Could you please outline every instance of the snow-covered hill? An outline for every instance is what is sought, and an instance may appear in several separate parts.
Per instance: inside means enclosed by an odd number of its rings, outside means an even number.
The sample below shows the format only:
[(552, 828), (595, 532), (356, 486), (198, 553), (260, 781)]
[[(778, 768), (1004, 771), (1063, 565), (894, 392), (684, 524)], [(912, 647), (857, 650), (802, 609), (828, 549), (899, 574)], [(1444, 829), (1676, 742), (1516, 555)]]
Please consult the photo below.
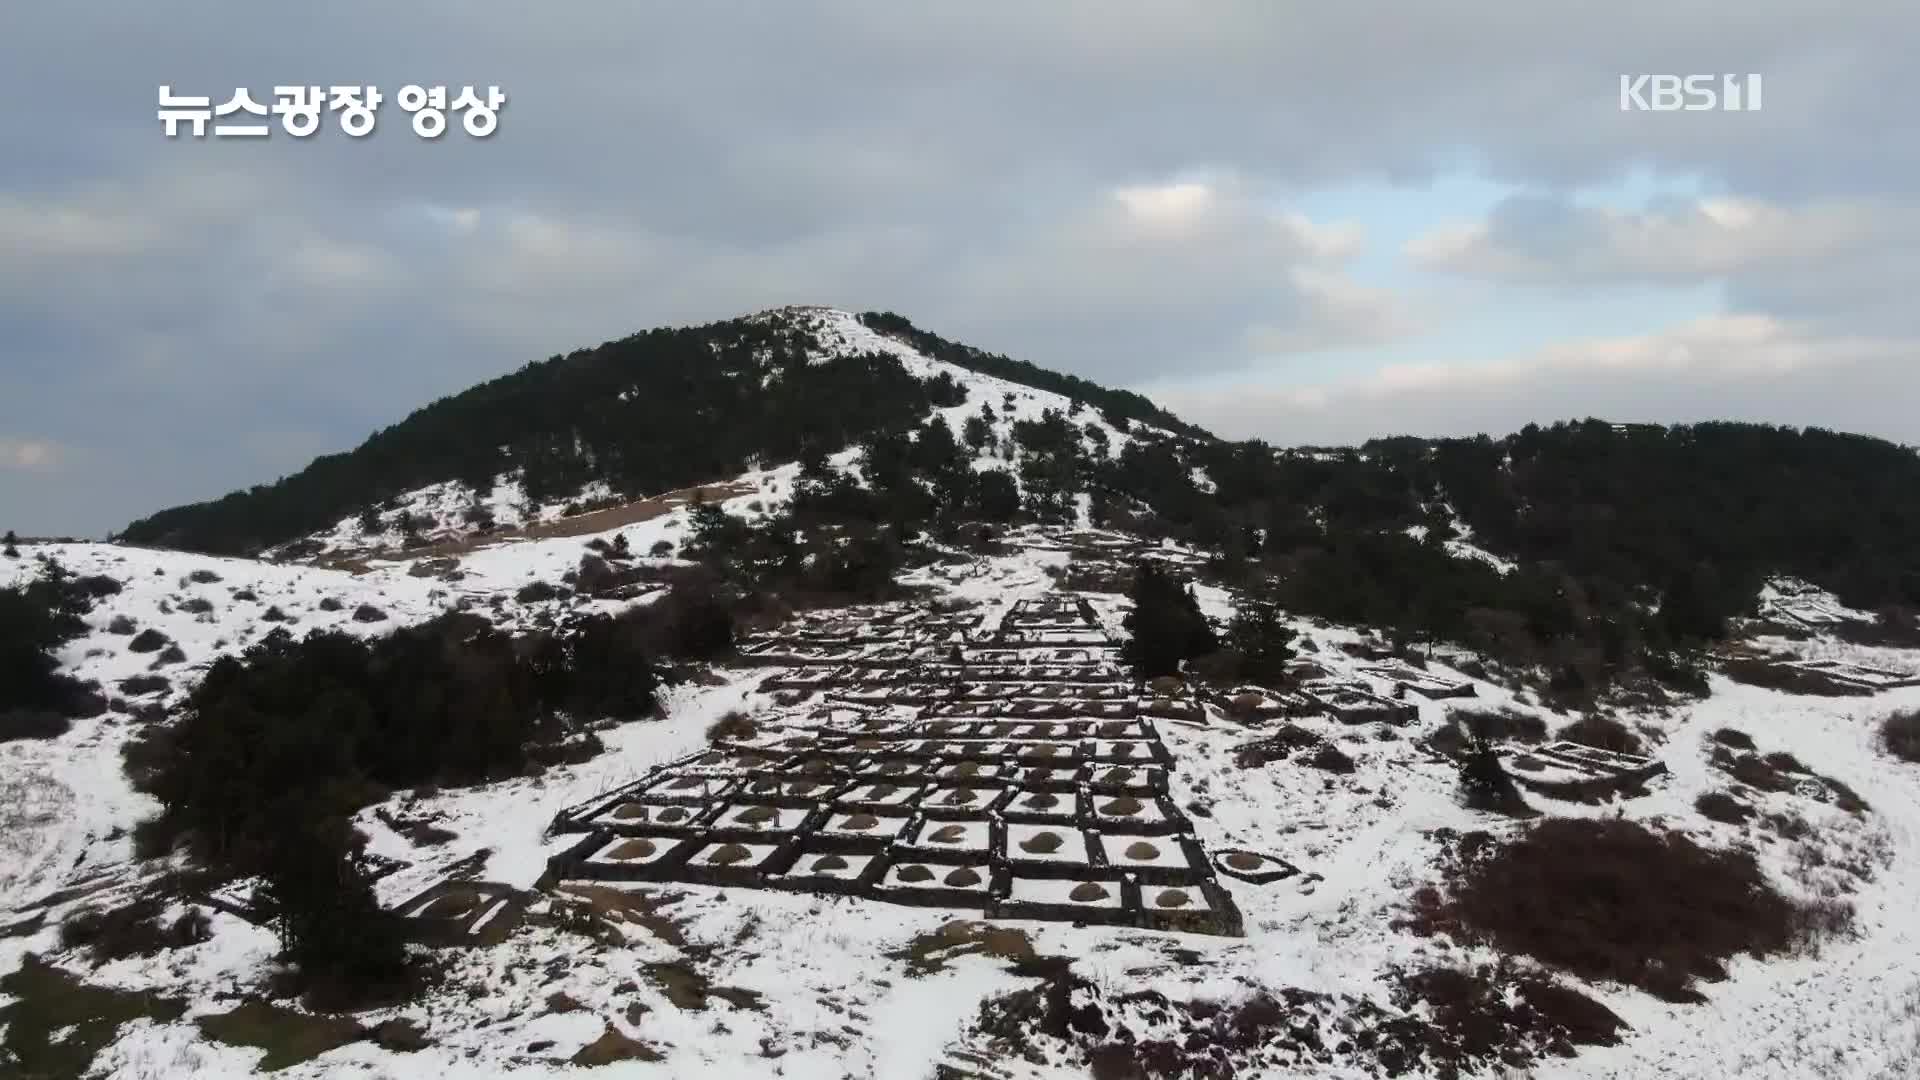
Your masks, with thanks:
[[(1428, 674), (1472, 686), (1474, 698), (1406, 698), (1416, 714), (1404, 728), (1305, 715), (1291, 723), (1350, 762), (1350, 771), (1290, 760), (1244, 769), (1235, 750), (1272, 728), (1211, 703), (1193, 720), (1153, 722), (1169, 753), (1167, 794), (1206, 849), (1275, 852), (1302, 873), (1267, 885), (1220, 878), (1245, 920), (1245, 937), (1000, 919), (994, 937), (949, 926), (959, 912), (812, 894), (679, 883), (596, 896), (614, 936), (585, 937), (546, 918), (570, 899), (541, 881), (549, 860), (578, 839), (547, 834), (554, 815), (707, 745), (710, 724), (733, 710), (757, 717), (764, 745), (814, 730), (819, 704), (762, 687), (770, 668), (737, 666), (670, 692), (663, 717), (605, 731), (605, 754), (534, 777), (460, 790), (403, 792), (359, 815), (373, 853), (402, 866), (377, 887), (393, 905), (456, 868), (529, 894), (531, 918), (500, 941), (444, 950), (442, 978), (422, 1001), (362, 1017), (368, 1027), (404, 1018), (427, 1037), (417, 1049), (353, 1040), (280, 1069), (282, 1077), (866, 1077), (1083, 1077), (1088, 1068), (1065, 1041), (1035, 1036), (1033, 1060), (1010, 1052), (977, 1024), (982, 1004), (1039, 985), (1019, 955), (1066, 958), (1101, 1006), (1148, 1034), (1164, 1030), (1165, 1002), (1240, 1001), (1261, 992), (1297, 994), (1295, 1021), (1358, 1023), (1369, 1011), (1433, 1022), (1428, 1006), (1395, 1004), (1396, 971), (1491, 963), (1493, 953), (1402, 929), (1416, 891), (1437, 881), (1445, 838), (1479, 830), (1510, 837), (1529, 827), (1462, 806), (1454, 766), (1429, 752), (1425, 740), (1465, 709), (1504, 709), (1556, 729), (1573, 720), (1525, 692), (1470, 675), (1466, 656), (1441, 652)], [(1709, 847), (1753, 850), (1768, 883), (1792, 900), (1851, 904), (1853, 927), (1800, 955), (1734, 959), (1698, 1004), (1673, 1004), (1628, 986), (1565, 979), (1627, 1023), (1622, 1043), (1535, 1062), (1533, 1076), (1895, 1078), (1920, 1066), (1920, 769), (1887, 755), (1875, 722), (1892, 710), (1920, 708), (1920, 686), (1849, 697), (1802, 697), (1713, 677), (1711, 697), (1675, 708), (1626, 711), (1621, 717), (1668, 770), (1640, 795), (1592, 804), (1529, 797), (1556, 818), (1625, 819), (1684, 834)], [(109, 1023), (96, 1075), (149, 1078), (262, 1075), (262, 1053), (198, 1022), (270, 991), (276, 939), (269, 929), (214, 910), (210, 942), (96, 967), (59, 943), (59, 920), (160, 872), (132, 859), (127, 834), (154, 807), (121, 775), (119, 750), (144, 722), (117, 710), (52, 739), (0, 743), (0, 978), (38, 953), (97, 987), (151, 991), (181, 1010)], [(170, 686), (134, 699), (168, 701), (192, 684), (199, 666), (266, 633), (271, 607), (296, 631), (324, 627), (371, 635), (468, 604), (509, 625), (531, 625), (576, 603), (515, 601), (519, 587), (572, 570), (588, 542), (624, 532), (635, 553), (683, 536), (684, 505), (602, 533), (512, 540), (459, 553), (457, 581), (417, 559), (372, 559), (355, 570), (213, 558), (102, 544), (30, 545), (0, 568), (0, 584), (35, 571), (37, 556), (121, 582), (62, 658), (66, 669), (111, 688), (130, 676), (163, 674)], [(977, 613), (986, 634), (1020, 602), (1056, 594), (1075, 547), (1128, 547), (1126, 537), (1067, 535), (1016, 531), (1011, 554), (952, 559), (916, 572), (911, 581)], [(1734, 786), (1716, 755), (1729, 728), (1818, 776), (1842, 780), (1870, 809), (1853, 814), (1805, 782), (1739, 792), (1755, 814), (1738, 823), (1703, 816), (1699, 797)], [(1391, 696), (1395, 680), (1359, 651), (1363, 630), (1289, 619), (1301, 654), (1326, 679)], [(1375, 1076), (1380, 1064), (1331, 1028), (1324, 1048), (1259, 1076)], [(1818, 637), (1755, 643), (1781, 653), (1920, 670), (1920, 653), (1855, 647)], [(773, 504), (792, 483), (791, 465), (759, 472), (725, 503), (738, 513)], [(1013, 393), (1024, 416), (1062, 403), (974, 375), (966, 410)], [(165, 635), (186, 657), (153, 670), (156, 653), (131, 651), (123, 619)], [(849, 316), (819, 313), (848, 349), (878, 347)], [(1085, 592), (1100, 627), (1119, 629), (1125, 598)], [(392, 826), (393, 816), (429, 822), (452, 837), (423, 846)], [(1200, 585), (1202, 610), (1225, 620), (1233, 598)], [(616, 1053), (599, 1069), (572, 1063), (592, 1047)], [(577, 602), (596, 610), (647, 600)], [(364, 604), (385, 618), (355, 619)]]
[[(1039, 420), (1049, 410), (1069, 417), (1076, 427), (1098, 429), (1106, 440), (1083, 434), (1083, 445), (1090, 454), (1116, 455), (1136, 436), (1120, 431), (1096, 411), (1061, 394), (969, 370), (931, 357), (898, 338), (872, 330), (850, 311), (825, 307), (785, 307), (746, 317), (748, 322), (774, 320), (811, 334), (818, 343), (816, 363), (838, 356), (879, 354), (894, 357), (906, 372), (923, 380), (945, 375), (965, 388), (965, 402), (934, 411), (958, 437), (968, 419), (990, 410), (991, 439), (972, 464), (976, 470), (1003, 469), (1018, 477), (1019, 450), (1011, 436), (1016, 422)], [(330, 529), (277, 548), (278, 553), (297, 552), (303, 557), (399, 550), (406, 537), (401, 522), (411, 522), (417, 535), (440, 545), (477, 537), (481, 515), (508, 536), (533, 527), (562, 525), (572, 508), (628, 505), (596, 480), (563, 497), (530, 504), (517, 477), (503, 473), (484, 492), (452, 479), (405, 493), (380, 510), (380, 529), (369, 531), (358, 514), (345, 516)], [(791, 492), (790, 485), (764, 484), (757, 500), (770, 509), (782, 505)], [(747, 479), (791, 477), (795, 462), (766, 462)], [(857, 465), (857, 454), (849, 450), (833, 457), (842, 468)], [(727, 484), (732, 478), (714, 477), (712, 483)], [(1143, 427), (1142, 432), (1167, 433)]]

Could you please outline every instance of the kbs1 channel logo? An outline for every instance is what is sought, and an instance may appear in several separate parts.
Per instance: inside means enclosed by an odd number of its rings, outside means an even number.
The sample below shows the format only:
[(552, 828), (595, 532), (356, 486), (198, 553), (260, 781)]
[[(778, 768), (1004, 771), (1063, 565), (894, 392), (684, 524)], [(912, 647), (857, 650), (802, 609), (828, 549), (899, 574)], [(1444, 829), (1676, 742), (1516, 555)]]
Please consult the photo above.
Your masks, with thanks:
[(1619, 107), (1621, 111), (1687, 111), (1757, 112), (1762, 109), (1763, 82), (1760, 74), (1689, 75), (1621, 74), (1619, 78)]

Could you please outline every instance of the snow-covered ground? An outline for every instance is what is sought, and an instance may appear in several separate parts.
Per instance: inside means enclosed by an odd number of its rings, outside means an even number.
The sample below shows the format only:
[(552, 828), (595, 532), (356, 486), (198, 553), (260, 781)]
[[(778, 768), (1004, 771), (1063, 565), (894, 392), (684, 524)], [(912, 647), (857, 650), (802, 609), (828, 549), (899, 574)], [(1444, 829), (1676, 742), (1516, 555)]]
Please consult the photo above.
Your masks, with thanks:
[[(577, 599), (520, 603), (516, 591), (536, 581), (556, 584), (588, 554), (587, 543), (624, 534), (637, 555), (663, 541), (677, 546), (687, 535), (688, 511), (683, 507), (650, 520), (597, 534), (539, 540), (521, 539), (474, 549), (458, 557), (459, 580), (413, 575), (420, 559), (369, 559), (363, 572), (98, 543), (22, 544), (22, 558), (0, 560), (0, 588), (42, 574), (42, 556), (78, 577), (105, 575), (120, 583), (121, 592), (100, 600), (86, 618), (89, 631), (62, 650), (63, 668), (77, 678), (99, 682), (103, 693), (136, 704), (166, 705), (179, 699), (217, 656), (238, 654), (279, 626), (298, 636), (320, 629), (375, 636), (470, 605), (506, 627), (521, 627), (562, 612), (617, 611), (626, 603)], [(126, 713), (114, 712), (78, 722), (59, 739), (0, 742), (0, 913), (51, 889), (54, 876), (122, 861), (131, 853), (125, 830), (155, 809), (121, 777), (119, 750), (140, 723)], [(185, 654), (179, 662), (162, 662), (162, 651), (132, 649), (135, 636), (151, 629)], [(135, 694), (120, 691), (122, 680), (155, 674), (167, 680), (167, 689)], [(791, 484), (791, 469), (743, 477), (762, 491)], [(758, 497), (750, 492), (719, 503), (728, 512), (752, 518)], [(276, 608), (283, 621), (262, 618)]]
[[(1455, 535), (1443, 542), (1444, 548), (1455, 558), (1483, 562), (1503, 575), (1512, 573), (1518, 566), (1513, 560), (1497, 555), (1473, 543), (1473, 529), (1455, 516), (1451, 523)], [(1405, 528), (1405, 534), (1417, 541), (1424, 541), (1429, 531), (1426, 525), (1416, 525)]]
[(1846, 622), (1871, 623), (1875, 618), (1874, 613), (1850, 608), (1843, 604), (1833, 594), (1803, 581), (1791, 578), (1776, 578), (1766, 582), (1761, 591), (1758, 608), (1761, 615), (1809, 627), (1827, 628)]
[[(502, 944), (445, 951), (445, 978), (420, 1002), (366, 1019), (411, 1018), (435, 1044), (408, 1054), (356, 1042), (280, 1072), (281, 1077), (465, 1077), (586, 1075), (566, 1060), (611, 1029), (661, 1055), (592, 1070), (621, 1077), (850, 1077), (915, 1080), (977, 1048), (969, 1030), (983, 1000), (1034, 984), (989, 955), (960, 955), (923, 974), (902, 953), (956, 913), (846, 899), (677, 884), (647, 888), (654, 919), (625, 923), (625, 942), (612, 945), (544, 926), (520, 927)], [(1851, 698), (1796, 697), (1715, 678), (1709, 699), (1629, 719), (1670, 772), (1641, 797), (1598, 806), (1531, 800), (1558, 816), (1622, 816), (1687, 832), (1709, 846), (1750, 845), (1773, 884), (1794, 898), (1838, 894), (1855, 906), (1855, 930), (1806, 956), (1732, 961), (1728, 980), (1704, 984), (1705, 1004), (1671, 1005), (1627, 986), (1583, 986), (1631, 1026), (1623, 1044), (1540, 1065), (1535, 1075), (1562, 1077), (1895, 1077), (1920, 1068), (1920, 768), (1894, 761), (1878, 745), (1877, 718), (1920, 703), (1920, 687)], [(1234, 999), (1263, 986), (1385, 1001), (1393, 968), (1490, 959), (1490, 954), (1393, 928), (1416, 888), (1436, 881), (1434, 831), (1523, 828), (1461, 807), (1453, 768), (1421, 751), (1416, 741), (1456, 709), (1507, 706), (1562, 726), (1567, 721), (1482, 680), (1473, 699), (1419, 702), (1419, 723), (1392, 733), (1312, 717), (1297, 722), (1352, 757), (1356, 770), (1340, 776), (1288, 760), (1250, 771), (1234, 765), (1233, 749), (1256, 734), (1216, 714), (1206, 726), (1163, 724), (1174, 802), (1207, 807), (1192, 823), (1203, 846), (1275, 852), (1307, 873), (1263, 886), (1221, 878), (1246, 918), (1246, 938), (1009, 921), (1111, 996), (1149, 987), (1175, 999)], [(364, 574), (101, 545), (32, 546), (0, 574), (26, 574), (43, 551), (77, 574), (107, 573), (124, 583), (63, 658), (74, 673), (109, 684), (146, 671), (154, 654), (135, 654), (106, 625), (118, 614), (179, 641), (187, 662), (162, 669), (179, 695), (197, 666), (266, 632), (259, 613), (276, 604), (303, 630), (323, 626), (374, 634), (445, 611), (461, 599), (505, 594), (503, 619), (521, 621), (545, 609), (510, 600), (518, 586), (574, 568), (589, 537), (509, 542), (463, 553), (461, 582), (409, 575), (409, 560), (378, 561)], [(765, 669), (743, 669), (669, 693), (664, 718), (602, 731), (608, 753), (531, 778), (385, 803), (455, 833), (454, 840), (420, 849), (368, 810), (359, 817), (374, 852), (412, 864), (379, 884), (381, 900), (395, 903), (481, 851), (483, 879), (530, 887), (563, 841), (544, 836), (553, 814), (702, 744), (708, 724), (731, 709), (778, 716), (780, 707), (756, 689)], [(118, 752), (136, 721), (110, 714), (52, 740), (0, 743), (0, 927), (32, 900), (89, 878), (139, 876), (124, 834), (152, 808), (120, 775)], [(270, 932), (216, 912), (209, 943), (91, 970), (81, 954), (59, 952), (56, 923), (75, 903), (55, 903), (42, 930), (0, 939), (0, 975), (36, 951), (101, 985), (152, 990), (190, 1002), (182, 1020), (129, 1022), (94, 1064), (100, 1075), (150, 1078), (255, 1076), (260, 1052), (211, 1042), (193, 1021), (266, 984), (275, 944)], [(1709, 761), (1713, 732), (1726, 726), (1851, 786), (1872, 808), (1860, 817), (1794, 792), (1741, 794), (1762, 811), (1797, 814), (1813, 828), (1800, 841), (1706, 819), (1693, 808), (1699, 794), (1731, 786)], [(1013, 554), (923, 567), (911, 580), (980, 607), (988, 630), (1014, 602), (1048, 592), (1071, 554), (1037, 534), (1016, 534)], [(1340, 646), (1360, 640), (1358, 631), (1291, 620), (1308, 660), (1382, 690)], [(1773, 649), (1881, 665), (1920, 657), (1820, 640), (1766, 642)], [(626, 528), (634, 552), (684, 535), (682, 509)], [(1085, 1066), (997, 1057), (988, 1076), (1085, 1077)], [(1125, 600), (1089, 593), (1101, 626), (1117, 634)], [(674, 988), (686, 977), (717, 989), (696, 1009)], [(1232, 612), (1227, 592), (1195, 589), (1210, 617)], [(1357, 1065), (1274, 1075), (1361, 1076)], [(363, 602), (389, 615), (382, 623), (352, 621)], [(203, 616), (182, 609), (195, 596), (215, 605)], [(213, 570), (219, 582), (193, 583), (195, 570)], [(1435, 673), (1473, 682), (1437, 660)], [(847, 348), (872, 347), (848, 329)]]

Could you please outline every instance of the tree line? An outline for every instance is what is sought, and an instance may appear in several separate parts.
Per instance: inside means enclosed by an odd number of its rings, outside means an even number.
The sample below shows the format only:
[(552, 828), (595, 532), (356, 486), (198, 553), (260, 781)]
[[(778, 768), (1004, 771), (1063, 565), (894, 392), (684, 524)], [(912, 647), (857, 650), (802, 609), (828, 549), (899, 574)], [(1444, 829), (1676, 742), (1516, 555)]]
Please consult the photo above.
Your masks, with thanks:
[(398, 923), (375, 902), (352, 816), (397, 789), (468, 784), (511, 777), (597, 751), (596, 723), (650, 713), (666, 659), (707, 659), (731, 649), (734, 632), (722, 598), (695, 589), (613, 616), (591, 616), (558, 633), (509, 636), (478, 615), (454, 613), (374, 639), (320, 630), (298, 640), (281, 627), (241, 654), (217, 659), (166, 725), (152, 728), (128, 752), (129, 774), (162, 808), (135, 833), (141, 852), (151, 855), (183, 845), (216, 875), (261, 878), (286, 950), (304, 980), (359, 995), (406, 984), (410, 974)]
[(57, 736), (68, 730), (69, 718), (98, 715), (106, 704), (96, 685), (83, 683), (61, 670), (60, 649), (86, 632), (84, 617), (100, 597), (120, 591), (120, 584), (107, 576), (77, 577), (53, 560), (41, 560), (31, 576), (0, 591), (0, 742), (16, 738)]
[(330, 527), (337, 521), (426, 485), (455, 479), (485, 494), (503, 476), (517, 480), (531, 502), (569, 497), (590, 480), (605, 481), (614, 492), (635, 498), (737, 475), (753, 464), (795, 461), (810, 451), (834, 452), (874, 434), (908, 428), (935, 407), (960, 404), (965, 394), (952, 377), (915, 378), (889, 355), (820, 356), (820, 344), (806, 328), (781, 315), (689, 328), (653, 330), (537, 363), (430, 404), (346, 453), (323, 456), (291, 476), (213, 501), (168, 509), (127, 525), (120, 539), (213, 553), (247, 554)]

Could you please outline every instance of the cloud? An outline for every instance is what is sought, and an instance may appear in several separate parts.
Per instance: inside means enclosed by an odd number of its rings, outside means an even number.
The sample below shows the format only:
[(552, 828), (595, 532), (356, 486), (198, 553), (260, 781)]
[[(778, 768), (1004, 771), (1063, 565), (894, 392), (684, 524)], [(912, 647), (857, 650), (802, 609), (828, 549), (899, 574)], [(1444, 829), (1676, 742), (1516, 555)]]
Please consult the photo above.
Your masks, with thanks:
[(1506, 284), (1559, 289), (1719, 284), (1730, 310), (1812, 322), (1837, 335), (1871, 333), (1920, 338), (1920, 309), (1910, 302), (1908, 285), (1920, 272), (1920, 201), (1885, 198), (1825, 199), (1793, 204), (1730, 195), (1637, 210), (1577, 205), (1565, 197), (1526, 196), (1505, 200), (1483, 220), (1440, 225), (1410, 240), (1405, 253), (1413, 263), (1427, 270)]
[(1354, 280), (1346, 264), (1365, 247), (1364, 229), (1352, 222), (1316, 222), (1297, 212), (1275, 209), (1242, 177), (1129, 185), (1089, 194), (1052, 217), (1003, 238), (996, 249), (931, 270), (932, 293), (911, 310), (928, 325), (964, 332), (976, 326), (983, 342), (1017, 341), (1031, 357), (1079, 358), (1066, 366), (1119, 383), (1149, 378), (1175, 365), (1189, 372), (1231, 370), (1249, 363), (1248, 342), (1257, 340), (1263, 353), (1375, 342), (1406, 327), (1398, 297)]
[(61, 456), (60, 450), (54, 443), (44, 440), (0, 437), (0, 471), (39, 472), (50, 471), (56, 467)]
[[(1269, 383), (1231, 383), (1200, 388), (1167, 388), (1157, 396), (1178, 413), (1226, 437), (1259, 437), (1277, 444), (1347, 444), (1390, 433), (1442, 436), (1504, 434), (1528, 424), (1589, 417), (1674, 424), (1726, 418), (1854, 430), (1906, 442), (1920, 442), (1920, 418), (1906, 404), (1920, 398), (1920, 367), (1911, 363), (1911, 343), (1904, 340), (1826, 336), (1810, 326), (1759, 316), (1717, 316), (1679, 325), (1654, 334), (1559, 343), (1518, 357), (1395, 364), (1358, 376), (1307, 386), (1276, 387)], [(1852, 387), (1874, 385), (1886, 396), (1867, 402)]]
[(1288, 276), (1295, 291), (1305, 301), (1289, 323), (1263, 323), (1250, 327), (1243, 339), (1246, 352), (1255, 356), (1271, 357), (1279, 354), (1320, 352), (1388, 343), (1409, 338), (1418, 332), (1425, 316), (1415, 311), (1412, 300), (1393, 291), (1364, 284), (1340, 273), (1305, 266), (1291, 269)]
[(1920, 238), (1920, 205), (1903, 205), (1884, 200), (1834, 200), (1794, 206), (1740, 197), (1702, 198), (1681, 206), (1634, 210), (1577, 205), (1564, 198), (1524, 195), (1503, 200), (1485, 220), (1439, 226), (1414, 238), (1407, 246), (1408, 256), (1424, 268), (1531, 284), (1586, 284), (1657, 280), (1692, 282), (1791, 268), (1803, 273), (1811, 266), (1844, 262), (1891, 244), (1909, 245)]
[[(493, 0), (388, 6), (354, 0), (236, 23), (228, 5), (194, 1), (118, 12), (112, 32), (58, 4), (12, 10), (0, 54), (0, 89), (37, 106), (11, 115), (0, 195), (0, 430), (33, 430), (62, 445), (79, 497), (55, 499), (49, 483), (0, 493), (50, 529), (99, 532), (162, 505), (273, 479), (319, 448), (345, 448), (426, 401), (548, 355), (659, 324), (699, 322), (793, 301), (897, 310), (941, 334), (1118, 385), (1257, 369), (1291, 378), (1290, 356), (1410, 348), (1452, 312), (1431, 279), (1473, 277), (1519, 307), (1535, 287), (1722, 281), (1730, 311), (1803, 328), (1805, 348), (1920, 334), (1901, 286), (1920, 272), (1909, 215), (1920, 191), (1920, 144), (1898, 138), (1916, 13), (1904, 5), (1837, 5), (1811, 23), (1793, 0), (1752, 0), (1733, 23), (1712, 0), (1604, 6), (1479, 0), (1381, 13), (1356, 6), (1220, 2), (1203, 19), (1165, 2), (984, 0), (961, 8), (854, 0), (799, 4), (583, 5), (563, 17)], [(211, 95), (287, 82), (500, 84), (511, 100), (491, 138), (418, 141), (390, 99), (374, 135), (246, 142), (162, 138), (153, 114), (157, 86)], [(1311, 198), (1356, 183), (1420, 188), (1459, 169), (1536, 196), (1417, 244), (1406, 268), (1378, 258), (1387, 230), (1366, 208), (1326, 215)], [(1766, 111), (1740, 115), (1620, 113), (1617, 73), (1704, 68), (1766, 75)], [(1719, 202), (1599, 216), (1573, 207), (1568, 194), (1637, 172), (1701, 178)], [(1873, 420), (1886, 398), (1865, 367), (1843, 367), (1831, 392)]]

